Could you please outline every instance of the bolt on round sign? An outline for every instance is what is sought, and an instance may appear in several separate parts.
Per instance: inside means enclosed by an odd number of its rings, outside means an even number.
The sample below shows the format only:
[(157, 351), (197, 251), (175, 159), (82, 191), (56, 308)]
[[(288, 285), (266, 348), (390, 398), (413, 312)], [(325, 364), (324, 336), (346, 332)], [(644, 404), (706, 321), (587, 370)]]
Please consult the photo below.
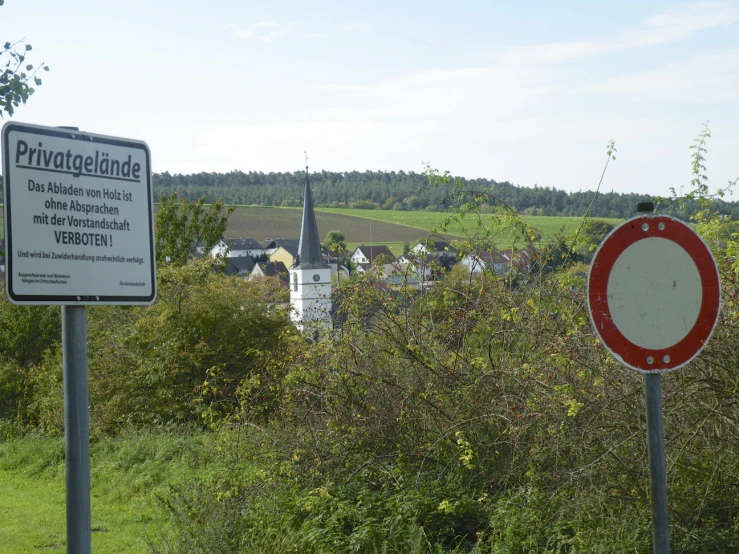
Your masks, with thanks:
[(10, 301), (17, 304), (151, 304), (156, 296), (150, 151), (144, 142), (57, 128), (10, 122), (2, 127), (6, 258), (6, 293)]
[(663, 372), (677, 369), (695, 358), (709, 340), (719, 316), (721, 288), (717, 266), (708, 246), (688, 225), (672, 217), (651, 214), (637, 216), (614, 229), (604, 240), (596, 252), (589, 272), (587, 294), (588, 306), (594, 330), (607, 348), (621, 364), (643, 373)]

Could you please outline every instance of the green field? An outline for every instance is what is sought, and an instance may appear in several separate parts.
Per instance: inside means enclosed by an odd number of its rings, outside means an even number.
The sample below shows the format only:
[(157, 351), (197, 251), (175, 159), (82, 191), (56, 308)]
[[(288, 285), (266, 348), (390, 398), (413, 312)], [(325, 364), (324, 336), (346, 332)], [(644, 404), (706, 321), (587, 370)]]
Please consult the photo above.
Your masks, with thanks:
[[(435, 228), (449, 217), (449, 213), (435, 212), (425, 212), (316, 208), (316, 215), (319, 233), (322, 238), (328, 231), (337, 229), (342, 231), (350, 248), (362, 244), (388, 244), (397, 254), (406, 242), (412, 245), (417, 241), (428, 237), (430, 229)], [(229, 238), (246, 237), (260, 241), (270, 238), (298, 238), (303, 210), (299, 208), (272, 208), (239, 206), (230, 218), (226, 234)], [(579, 217), (523, 216), (523, 220), (537, 230), (544, 242), (561, 233), (572, 234), (583, 221)], [(469, 216), (460, 222), (452, 221), (442, 236), (446, 238), (461, 238), (474, 234), (477, 219)], [(509, 247), (513, 238), (512, 233), (504, 230), (496, 236), (497, 248)], [(492, 227), (494, 223), (493, 216), (484, 214), (483, 221)], [(616, 224), (620, 220), (608, 220)]]

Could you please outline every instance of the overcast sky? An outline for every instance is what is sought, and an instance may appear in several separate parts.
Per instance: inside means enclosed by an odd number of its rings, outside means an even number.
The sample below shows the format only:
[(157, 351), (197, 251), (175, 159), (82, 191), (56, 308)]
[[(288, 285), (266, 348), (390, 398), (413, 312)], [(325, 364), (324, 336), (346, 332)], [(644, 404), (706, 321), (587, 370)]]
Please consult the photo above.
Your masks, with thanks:
[(127, 0), (7, 0), (0, 10), (0, 38), (5, 42), (24, 38), (33, 45), (33, 62), (45, 61), (52, 68), (28, 104), (17, 109), (14, 120), (51, 126), (74, 125), (86, 131), (144, 140), (151, 147), (154, 172), (184, 173), (204, 171), (293, 171), (303, 168), (303, 151), (308, 150), (311, 170), (423, 170), (424, 164), (467, 177), (484, 177), (525, 186), (548, 186), (573, 191), (595, 189), (602, 171), (607, 143), (615, 139), (618, 155), (605, 176), (602, 190), (663, 195), (690, 182), (690, 144), (707, 120), (712, 131), (707, 162), (710, 185), (718, 187), (739, 176), (739, 2), (674, 3), (659, 0), (606, 2), (598, 0), (529, 1), (325, 1)]

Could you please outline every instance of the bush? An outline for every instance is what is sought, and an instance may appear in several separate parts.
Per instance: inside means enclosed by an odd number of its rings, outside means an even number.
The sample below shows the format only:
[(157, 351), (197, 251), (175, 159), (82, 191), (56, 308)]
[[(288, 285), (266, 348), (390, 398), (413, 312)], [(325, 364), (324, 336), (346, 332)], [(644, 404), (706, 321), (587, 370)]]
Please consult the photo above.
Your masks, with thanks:
[[(180, 268), (166, 267), (159, 269), (159, 299), (150, 307), (97, 306), (88, 310), (88, 360), (91, 434), (110, 433), (128, 424), (156, 425), (174, 422), (210, 425), (239, 411), (240, 407), (237, 391), (242, 380), (252, 378), (272, 356), (276, 356), (293, 330), (285, 313), (272, 308), (265, 300), (280, 301), (287, 293), (271, 280), (249, 282), (213, 271), (211, 261), (197, 261)], [(45, 351), (39, 363), (21, 371), (9, 362), (1, 366), (0, 396), (9, 396), (3, 407), (9, 412), (21, 410), (12, 406), (26, 404), (28, 412), (22, 414), (32, 427), (51, 433), (61, 433), (63, 429), (62, 347), (57, 343)]]

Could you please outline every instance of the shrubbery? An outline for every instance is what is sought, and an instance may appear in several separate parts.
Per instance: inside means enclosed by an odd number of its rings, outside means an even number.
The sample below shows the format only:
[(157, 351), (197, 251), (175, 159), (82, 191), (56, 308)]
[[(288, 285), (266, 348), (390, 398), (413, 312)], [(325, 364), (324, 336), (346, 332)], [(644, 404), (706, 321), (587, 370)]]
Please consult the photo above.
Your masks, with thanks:
[[(651, 522), (641, 376), (618, 366), (592, 333), (584, 301), (584, 280), (579, 272), (566, 269), (518, 276), (518, 287), (489, 273), (472, 279), (456, 271), (429, 290), (387, 292), (359, 279), (344, 285), (342, 296), (343, 324), (335, 335), (313, 344), (294, 342), (288, 353), (264, 366), (275, 408), (268, 413), (248, 409), (223, 432), (235, 446), (228, 451), (241, 467), (258, 468), (251, 474), (202, 485), (174, 510), (183, 534), (202, 536), (199, 525), (216, 526), (228, 521), (226, 537), (245, 552), (265, 528), (280, 547), (266, 552), (415, 552), (540, 553), (651, 552)], [(739, 549), (739, 490), (726, 484), (739, 482), (739, 428), (736, 424), (736, 392), (739, 382), (734, 353), (736, 280), (730, 265), (734, 258), (720, 256), (727, 296), (722, 321), (711, 344), (696, 362), (664, 378), (672, 544), (681, 552), (732, 552)], [(184, 506), (211, 506), (198, 516), (188, 517)]]
[[(125, 424), (196, 423), (207, 426), (240, 408), (235, 392), (242, 380), (253, 378), (270, 357), (279, 355), (294, 333), (285, 310), (280, 305), (286, 298), (286, 292), (270, 280), (248, 282), (214, 271), (212, 261), (197, 261), (180, 268), (171, 266), (160, 268), (158, 301), (150, 307), (95, 307), (88, 310), (88, 361), (91, 407), (91, 426), (93, 433), (114, 432)], [(58, 308), (16, 307), (4, 301), (0, 306), (0, 318), (5, 318), (8, 324), (5, 335), (23, 337), (37, 348), (27, 348), (23, 341), (5, 342), (1, 352), (8, 360), (0, 366), (0, 416), (52, 433), (60, 433), (63, 428), (62, 362)], [(48, 331), (50, 316), (57, 328)]]

